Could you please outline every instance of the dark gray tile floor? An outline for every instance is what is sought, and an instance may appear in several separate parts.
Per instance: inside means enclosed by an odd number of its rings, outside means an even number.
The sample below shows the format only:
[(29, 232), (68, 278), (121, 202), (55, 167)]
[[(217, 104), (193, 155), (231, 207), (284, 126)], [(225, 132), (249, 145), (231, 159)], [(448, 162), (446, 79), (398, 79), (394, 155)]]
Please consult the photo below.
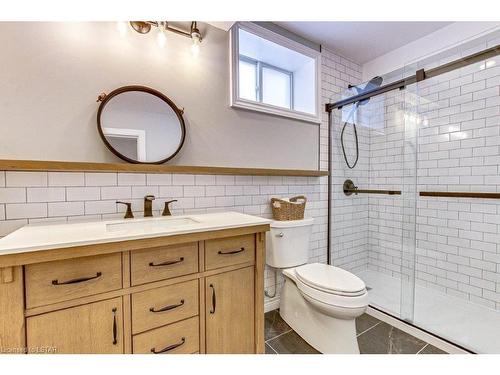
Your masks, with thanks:
[[(361, 354), (446, 354), (443, 351), (394, 327), (367, 314), (364, 314), (356, 320), (356, 328), (360, 350)], [(281, 317), (278, 310), (274, 310), (265, 314), (265, 326), (266, 354), (318, 354), (318, 352), (306, 342), (295, 332), (291, 328)]]

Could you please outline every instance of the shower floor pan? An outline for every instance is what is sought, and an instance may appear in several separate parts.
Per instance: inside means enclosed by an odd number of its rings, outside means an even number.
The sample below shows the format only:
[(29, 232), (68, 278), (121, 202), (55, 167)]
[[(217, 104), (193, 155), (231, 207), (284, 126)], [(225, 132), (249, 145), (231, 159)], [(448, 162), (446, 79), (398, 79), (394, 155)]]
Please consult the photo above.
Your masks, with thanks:
[[(457, 297), (445, 294), (427, 287), (416, 285), (415, 295), (414, 318), (413, 324), (477, 353), (500, 354), (500, 311), (495, 310)], [(369, 292), (370, 304), (392, 313), (399, 317), (401, 306), (401, 283), (400, 279), (372, 270), (363, 270), (355, 273), (371, 288)]]

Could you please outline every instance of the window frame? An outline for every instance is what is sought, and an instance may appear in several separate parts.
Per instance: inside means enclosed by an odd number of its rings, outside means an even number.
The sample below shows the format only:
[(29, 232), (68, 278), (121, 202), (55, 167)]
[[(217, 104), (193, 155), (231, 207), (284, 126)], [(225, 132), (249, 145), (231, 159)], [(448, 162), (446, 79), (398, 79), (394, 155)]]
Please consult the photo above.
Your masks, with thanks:
[[(239, 76), (239, 65), (240, 61), (244, 61), (246, 63), (254, 65), (255, 71), (255, 79), (256, 83), (255, 92), (255, 97), (257, 98), (256, 102), (260, 102), (260, 85), (261, 87), (260, 76), (261, 74), (259, 66), (259, 61), (248, 57), (241, 54), (238, 60), (238, 78)], [(238, 97), (239, 95), (239, 79), (238, 81)], [(249, 100), (247, 99), (241, 99), (244, 100)]]
[[(238, 108), (256, 111), (284, 117), (296, 119), (311, 123), (317, 124), (321, 124), (321, 114), (320, 110), (321, 102), (321, 52), (315, 50), (295, 41), (278, 34), (265, 28), (250, 22), (241, 22), (234, 24), (230, 31), (230, 106), (234, 108)], [(238, 36), (239, 29), (243, 30), (280, 45), (312, 58), (315, 62), (315, 114), (294, 110), (293, 85), (293, 73), (272, 65), (267, 64), (239, 54), (239, 40)], [(260, 96), (258, 101), (253, 101), (239, 97), (239, 65), (240, 55), (249, 61), (254, 61), (281, 72), (292, 73), (290, 89), (290, 109), (269, 104), (262, 103)], [(261, 67), (258, 66), (258, 79), (259, 89), (258, 93), (262, 92)]]

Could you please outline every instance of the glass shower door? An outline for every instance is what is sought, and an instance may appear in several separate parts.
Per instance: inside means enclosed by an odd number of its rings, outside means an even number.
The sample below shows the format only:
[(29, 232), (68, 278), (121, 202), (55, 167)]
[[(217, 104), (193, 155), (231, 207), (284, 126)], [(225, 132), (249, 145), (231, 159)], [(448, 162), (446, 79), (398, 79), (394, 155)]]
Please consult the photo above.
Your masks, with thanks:
[[(415, 140), (408, 135), (416, 129), (406, 130), (406, 93), (402, 89), (371, 97), (359, 105), (351, 104), (333, 112), (331, 128), (332, 152), (330, 156), (332, 161), (332, 203), (331, 219), (332, 259), (334, 265), (350, 270), (364, 280), (369, 290), (370, 306), (404, 319), (411, 319), (414, 299), (406, 290), (413, 291), (415, 220), (409, 211), (414, 212), (414, 200), (407, 200), (405, 193), (415, 193), (415, 152), (405, 153)], [(370, 192), (348, 195), (343, 193), (343, 183), (349, 179), (361, 190), (370, 190)], [(390, 76), (382, 76), (384, 85), (402, 77), (402, 71)], [(358, 89), (345, 91), (343, 97), (336, 97), (333, 101), (356, 95)], [(360, 157), (354, 169), (349, 167), (356, 158), (357, 153)], [(386, 191), (395, 191), (401, 194), (387, 194)], [(356, 134), (359, 140), (356, 148)], [(366, 87), (364, 82), (360, 87)]]
[[(500, 193), (500, 63), (500, 56), (496, 55), (483, 60), (465, 64), (461, 67), (433, 77), (407, 87), (407, 127), (405, 159), (409, 161), (413, 158), (411, 145), (415, 145), (417, 180), (414, 186), (409, 178), (404, 190), (417, 187), (415, 225), (414, 290), (409, 282), (402, 290), (402, 314), (417, 326), (466, 349), (480, 353), (500, 353), (500, 221), (500, 199), (486, 198), (482, 193)], [(414, 71), (423, 68), (428, 70), (479, 52), (499, 44), (499, 33), (483, 37), (436, 55), (410, 67)], [(406, 221), (411, 222), (411, 191), (404, 206), (409, 209)], [(410, 250), (411, 240), (403, 249)], [(407, 164), (408, 172), (415, 167)], [(448, 193), (467, 193), (453, 196)], [(416, 130), (412, 131), (412, 121)], [(408, 251), (408, 261), (412, 257)]]

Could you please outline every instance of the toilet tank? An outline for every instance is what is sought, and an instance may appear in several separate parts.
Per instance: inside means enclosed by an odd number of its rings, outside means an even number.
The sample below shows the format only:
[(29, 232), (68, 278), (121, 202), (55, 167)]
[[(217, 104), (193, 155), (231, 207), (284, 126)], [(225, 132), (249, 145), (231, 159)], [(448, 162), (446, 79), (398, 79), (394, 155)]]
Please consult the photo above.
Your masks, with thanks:
[(289, 268), (308, 263), (308, 257), (310, 240), (314, 218), (308, 218), (308, 219), (288, 221), (273, 221), (270, 225), (270, 230), (267, 234), (266, 249), (266, 264), (275, 268)]

